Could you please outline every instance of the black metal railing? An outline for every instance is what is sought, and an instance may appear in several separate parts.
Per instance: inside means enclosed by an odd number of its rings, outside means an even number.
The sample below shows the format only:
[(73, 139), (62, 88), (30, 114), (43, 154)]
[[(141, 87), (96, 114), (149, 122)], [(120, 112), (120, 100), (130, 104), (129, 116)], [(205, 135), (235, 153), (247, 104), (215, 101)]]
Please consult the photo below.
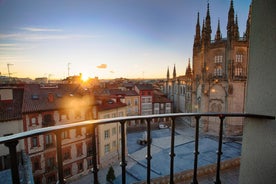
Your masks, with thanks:
[(215, 184), (221, 184), (220, 175), (220, 165), (222, 152), (223, 124), (226, 117), (243, 117), (247, 118), (270, 119), (275, 119), (274, 116), (244, 113), (173, 113), (171, 114), (161, 114), (141, 116), (134, 116), (95, 120), (85, 121), (70, 124), (53, 126), (29, 131), (6, 136), (0, 138), (0, 144), (4, 144), (8, 147), (11, 160), (11, 166), (12, 180), (14, 184), (18, 184), (20, 183), (18, 171), (16, 148), (18, 141), (25, 138), (52, 132), (56, 135), (57, 154), (58, 178), (60, 184), (64, 184), (64, 176), (62, 155), (61, 132), (72, 128), (87, 127), (91, 126), (92, 132), (92, 157), (93, 167), (92, 169), (94, 177), (94, 183), (98, 184), (98, 171), (96, 139), (96, 133), (95, 133), (97, 126), (110, 123), (120, 122), (121, 126), (121, 161), (120, 163), (122, 171), (122, 184), (126, 183), (126, 144), (125, 130), (126, 122), (133, 120), (137, 120), (146, 121), (147, 127), (147, 153), (146, 157), (147, 161), (147, 183), (150, 183), (151, 179), (151, 161), (152, 157), (151, 152), (151, 123), (154, 118), (171, 118), (171, 132), (170, 165), (170, 183), (174, 184), (174, 160), (175, 154), (174, 150), (175, 140), (175, 119), (178, 117), (191, 117), (195, 118), (195, 137), (194, 160), (194, 167), (192, 183), (197, 184), (197, 170), (199, 149), (198, 151), (199, 143), (199, 125), (201, 117), (217, 117), (220, 119), (219, 128), (219, 136), (217, 156), (217, 164)]

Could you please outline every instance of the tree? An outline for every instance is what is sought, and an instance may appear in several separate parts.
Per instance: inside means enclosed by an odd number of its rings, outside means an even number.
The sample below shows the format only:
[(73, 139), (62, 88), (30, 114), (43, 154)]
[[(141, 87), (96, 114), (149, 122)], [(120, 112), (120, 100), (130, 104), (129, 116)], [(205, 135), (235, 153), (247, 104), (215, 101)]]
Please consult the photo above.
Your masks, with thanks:
[(114, 170), (112, 166), (110, 166), (108, 172), (106, 176), (106, 180), (111, 183), (113, 183), (113, 182), (115, 179), (115, 174)]

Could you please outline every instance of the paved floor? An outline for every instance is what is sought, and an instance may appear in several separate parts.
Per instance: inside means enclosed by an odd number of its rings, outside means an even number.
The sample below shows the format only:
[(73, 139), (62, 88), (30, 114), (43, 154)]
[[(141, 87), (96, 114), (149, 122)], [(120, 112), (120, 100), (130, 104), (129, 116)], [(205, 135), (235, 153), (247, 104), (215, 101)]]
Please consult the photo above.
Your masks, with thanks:
[[(152, 160), (151, 161), (151, 177), (154, 178), (169, 174), (170, 158), (169, 154), (170, 152), (170, 136), (171, 132), (170, 129), (163, 129), (152, 131), (151, 135), (153, 139), (151, 149)], [(146, 180), (147, 168), (146, 170), (147, 161), (145, 158), (147, 151), (147, 147), (137, 144), (137, 140), (143, 136), (143, 132), (128, 134), (127, 139), (128, 147), (127, 170), (126, 177), (127, 183), (132, 183)], [(194, 153), (194, 129), (183, 124), (178, 124), (177, 126), (175, 140), (175, 154), (174, 171), (177, 172), (193, 168)], [(198, 167), (216, 162), (217, 155), (216, 153), (218, 145), (217, 139), (201, 134), (199, 142), (199, 148), (200, 154), (199, 153)], [(222, 160), (238, 157), (241, 153), (241, 144), (236, 142), (224, 142)], [(228, 172), (223, 172), (221, 176), (223, 183), (237, 183), (238, 177), (238, 169), (235, 169)], [(114, 183), (119, 184), (121, 183), (121, 168), (118, 164), (113, 166), (117, 177)], [(99, 179), (101, 184), (106, 183), (106, 179), (107, 169), (101, 169), (99, 172)], [(87, 183), (88, 181), (92, 181), (92, 174), (88, 174), (87, 176), (84, 176), (78, 180), (72, 183), (76, 184), (79, 183)], [(213, 183), (214, 179), (214, 176), (206, 176), (198, 180), (205, 184)]]

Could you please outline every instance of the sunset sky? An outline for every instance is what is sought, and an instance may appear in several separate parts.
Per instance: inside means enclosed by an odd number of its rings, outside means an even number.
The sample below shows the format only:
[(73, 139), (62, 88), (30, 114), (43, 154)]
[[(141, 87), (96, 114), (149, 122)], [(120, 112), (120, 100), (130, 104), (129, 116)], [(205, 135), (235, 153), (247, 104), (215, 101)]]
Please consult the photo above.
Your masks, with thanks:
[[(207, 0), (89, 0), (0, 0), (0, 71), (2, 75), (8, 75), (7, 63), (11, 64), (10, 71), (14, 77), (48, 77), (58, 79), (66, 78), (68, 74), (68, 62), (70, 75), (76, 75), (81, 74), (92, 77), (97, 76), (101, 79), (122, 77), (129, 78), (165, 78), (168, 66), (171, 73), (175, 63), (177, 75), (185, 75), (188, 58), (192, 58), (192, 49), (197, 15), (200, 11), (200, 25), (206, 16)], [(230, 4), (230, 0), (209, 0), (212, 30), (212, 40), (216, 31), (218, 19), (220, 20), (222, 36), (226, 38), (226, 31), (227, 17)], [(234, 0), (235, 13), (238, 17), (240, 36), (245, 32), (245, 27), (251, 0), (244, 0), (240, 1)]]

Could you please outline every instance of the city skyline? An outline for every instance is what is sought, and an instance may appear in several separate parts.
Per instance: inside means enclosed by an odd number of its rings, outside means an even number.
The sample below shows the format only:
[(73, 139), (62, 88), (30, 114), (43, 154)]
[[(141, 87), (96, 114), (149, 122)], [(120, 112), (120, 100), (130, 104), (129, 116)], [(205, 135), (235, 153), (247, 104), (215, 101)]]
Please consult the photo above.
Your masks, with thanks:
[[(198, 11), (200, 15), (200, 22), (201, 26), (207, 10), (207, 1), (193, 0), (182, 1), (178, 0), (173, 2), (165, 0), (157, 1), (101, 1), (36, 1), (32, 0), (18, 1), (1, 0), (0, 5), (0, 71), (2, 75), (8, 75), (7, 64), (10, 64), (10, 73), (15, 77), (49, 77), (61, 80), (69, 75), (77, 75), (81, 73), (85, 76), (96, 77), (101, 79), (122, 77), (127, 78), (165, 78), (168, 66), (171, 74), (174, 64), (177, 70), (177, 75), (184, 75), (189, 57), (192, 62), (192, 49)], [(212, 40), (216, 31), (219, 19), (222, 36), (226, 38), (226, 31), (227, 17), (230, 4), (230, 0), (217, 2), (209, 0), (212, 31)], [(238, 16), (239, 30), (241, 37), (245, 30), (249, 7), (251, 0), (246, 0), (241, 2), (234, 1), (235, 14)]]

